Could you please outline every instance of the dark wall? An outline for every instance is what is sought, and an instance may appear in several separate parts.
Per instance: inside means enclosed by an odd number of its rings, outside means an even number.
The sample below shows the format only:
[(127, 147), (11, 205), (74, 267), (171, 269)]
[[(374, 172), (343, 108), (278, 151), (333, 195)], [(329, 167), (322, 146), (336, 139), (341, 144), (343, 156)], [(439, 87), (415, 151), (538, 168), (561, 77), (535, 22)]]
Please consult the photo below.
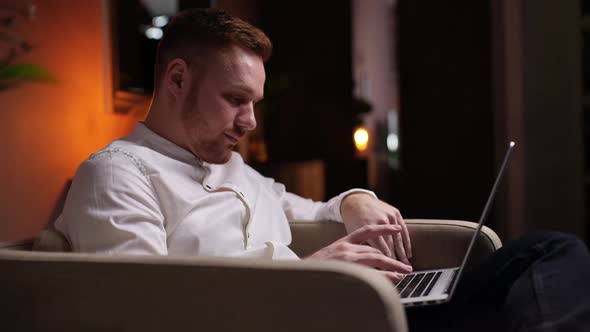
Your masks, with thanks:
[(120, 90), (145, 94), (148, 95), (152, 93), (153, 89), (153, 66), (157, 45), (157, 41), (146, 38), (144, 34), (139, 28), (141, 26), (151, 24), (151, 15), (140, 1), (111, 1), (112, 33), (114, 58), (118, 60), (113, 65), (113, 77), (116, 85), (115, 90)]
[[(125, 0), (123, 1), (110, 1), (110, 7), (112, 20), (113, 56), (117, 60), (113, 65), (113, 77), (116, 85), (115, 90), (120, 90), (148, 95), (153, 92), (154, 66), (158, 40), (147, 39), (140, 27), (151, 25), (153, 13), (149, 12), (148, 7), (140, 0)], [(207, 8), (211, 6), (211, 0), (179, 0), (178, 9), (182, 10), (194, 8)]]
[[(277, 162), (322, 159), (326, 164), (326, 194), (330, 197), (353, 186), (366, 187), (366, 164), (362, 161), (355, 161), (352, 140), (352, 131), (356, 117), (352, 110), (352, 76), (351, 11), (350, 1), (281, 1), (267, 0), (261, 2), (261, 26), (274, 43), (273, 55), (267, 64), (267, 85), (266, 106), (264, 123), (270, 162)], [(278, 81), (286, 78), (286, 88), (276, 95), (269, 94), (268, 89), (276, 86)]]
[[(491, 187), (496, 168), (494, 164), (494, 143), (491, 53), (490, 1), (455, 0), (450, 2), (433, 0), (400, 0), (397, 9), (397, 44), (400, 93), (401, 170), (395, 174), (394, 193), (394, 202), (407, 217), (450, 218), (477, 220), (482, 210)], [(493, 219), (486, 224), (493, 226)]]

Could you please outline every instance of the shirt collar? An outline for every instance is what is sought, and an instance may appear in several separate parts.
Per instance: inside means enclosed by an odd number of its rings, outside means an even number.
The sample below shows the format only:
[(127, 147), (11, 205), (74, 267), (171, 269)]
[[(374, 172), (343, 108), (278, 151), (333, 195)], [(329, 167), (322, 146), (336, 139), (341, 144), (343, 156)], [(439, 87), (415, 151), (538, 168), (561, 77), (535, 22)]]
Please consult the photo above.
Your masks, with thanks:
[(185, 149), (159, 135), (154, 132), (150, 129), (142, 122), (138, 122), (133, 133), (128, 137), (132, 140), (171, 158), (191, 164), (199, 166), (203, 166), (203, 161)]

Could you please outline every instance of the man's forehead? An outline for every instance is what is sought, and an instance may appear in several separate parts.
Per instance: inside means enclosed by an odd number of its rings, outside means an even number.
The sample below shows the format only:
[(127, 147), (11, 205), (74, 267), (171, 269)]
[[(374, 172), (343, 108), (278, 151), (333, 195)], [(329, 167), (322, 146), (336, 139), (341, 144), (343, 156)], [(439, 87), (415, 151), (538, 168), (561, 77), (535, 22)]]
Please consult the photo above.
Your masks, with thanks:
[(236, 50), (236, 52), (222, 52), (217, 59), (219, 68), (221, 72), (210, 74), (218, 75), (216, 78), (229, 88), (235, 89), (254, 94), (262, 93), (265, 77), (265, 72), (263, 63), (261, 58), (253, 53)]
[(228, 88), (235, 90), (241, 90), (242, 92), (249, 93), (253, 93), (255, 92), (253, 88), (250, 86), (242, 82), (234, 80), (230, 81), (227, 83)]

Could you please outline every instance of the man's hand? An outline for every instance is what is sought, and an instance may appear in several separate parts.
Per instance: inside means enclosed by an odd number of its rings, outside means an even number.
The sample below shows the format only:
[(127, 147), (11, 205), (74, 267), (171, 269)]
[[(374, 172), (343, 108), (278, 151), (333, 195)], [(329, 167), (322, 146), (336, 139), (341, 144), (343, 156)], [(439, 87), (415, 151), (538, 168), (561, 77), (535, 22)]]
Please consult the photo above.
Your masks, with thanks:
[(379, 250), (363, 244), (374, 238), (385, 236), (391, 236), (400, 232), (403, 229), (398, 225), (384, 224), (386, 225), (366, 225), (354, 231), (326, 247), (306, 258), (313, 259), (334, 259), (357, 263), (378, 269), (382, 273), (387, 277), (396, 282), (402, 280), (405, 274), (412, 272), (412, 267), (382, 254)]
[(401, 231), (394, 234), (388, 234), (366, 240), (372, 247), (378, 249), (385, 255), (409, 265), (409, 260), (412, 256), (411, 242), (407, 227), (400, 213), (396, 208), (365, 193), (354, 193), (345, 197), (341, 204), (341, 213), (347, 232), (351, 233), (360, 228), (366, 225), (384, 225), (391, 224), (400, 226)]

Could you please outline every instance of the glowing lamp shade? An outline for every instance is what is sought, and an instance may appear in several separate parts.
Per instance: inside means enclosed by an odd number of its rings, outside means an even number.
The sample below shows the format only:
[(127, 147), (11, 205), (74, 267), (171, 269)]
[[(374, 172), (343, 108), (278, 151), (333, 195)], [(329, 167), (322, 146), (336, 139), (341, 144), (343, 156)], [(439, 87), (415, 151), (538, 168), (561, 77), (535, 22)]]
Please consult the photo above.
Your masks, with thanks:
[(369, 140), (369, 135), (368, 131), (364, 128), (362, 127), (358, 127), (354, 132), (353, 136), (356, 149), (360, 152), (363, 152), (367, 149)]

